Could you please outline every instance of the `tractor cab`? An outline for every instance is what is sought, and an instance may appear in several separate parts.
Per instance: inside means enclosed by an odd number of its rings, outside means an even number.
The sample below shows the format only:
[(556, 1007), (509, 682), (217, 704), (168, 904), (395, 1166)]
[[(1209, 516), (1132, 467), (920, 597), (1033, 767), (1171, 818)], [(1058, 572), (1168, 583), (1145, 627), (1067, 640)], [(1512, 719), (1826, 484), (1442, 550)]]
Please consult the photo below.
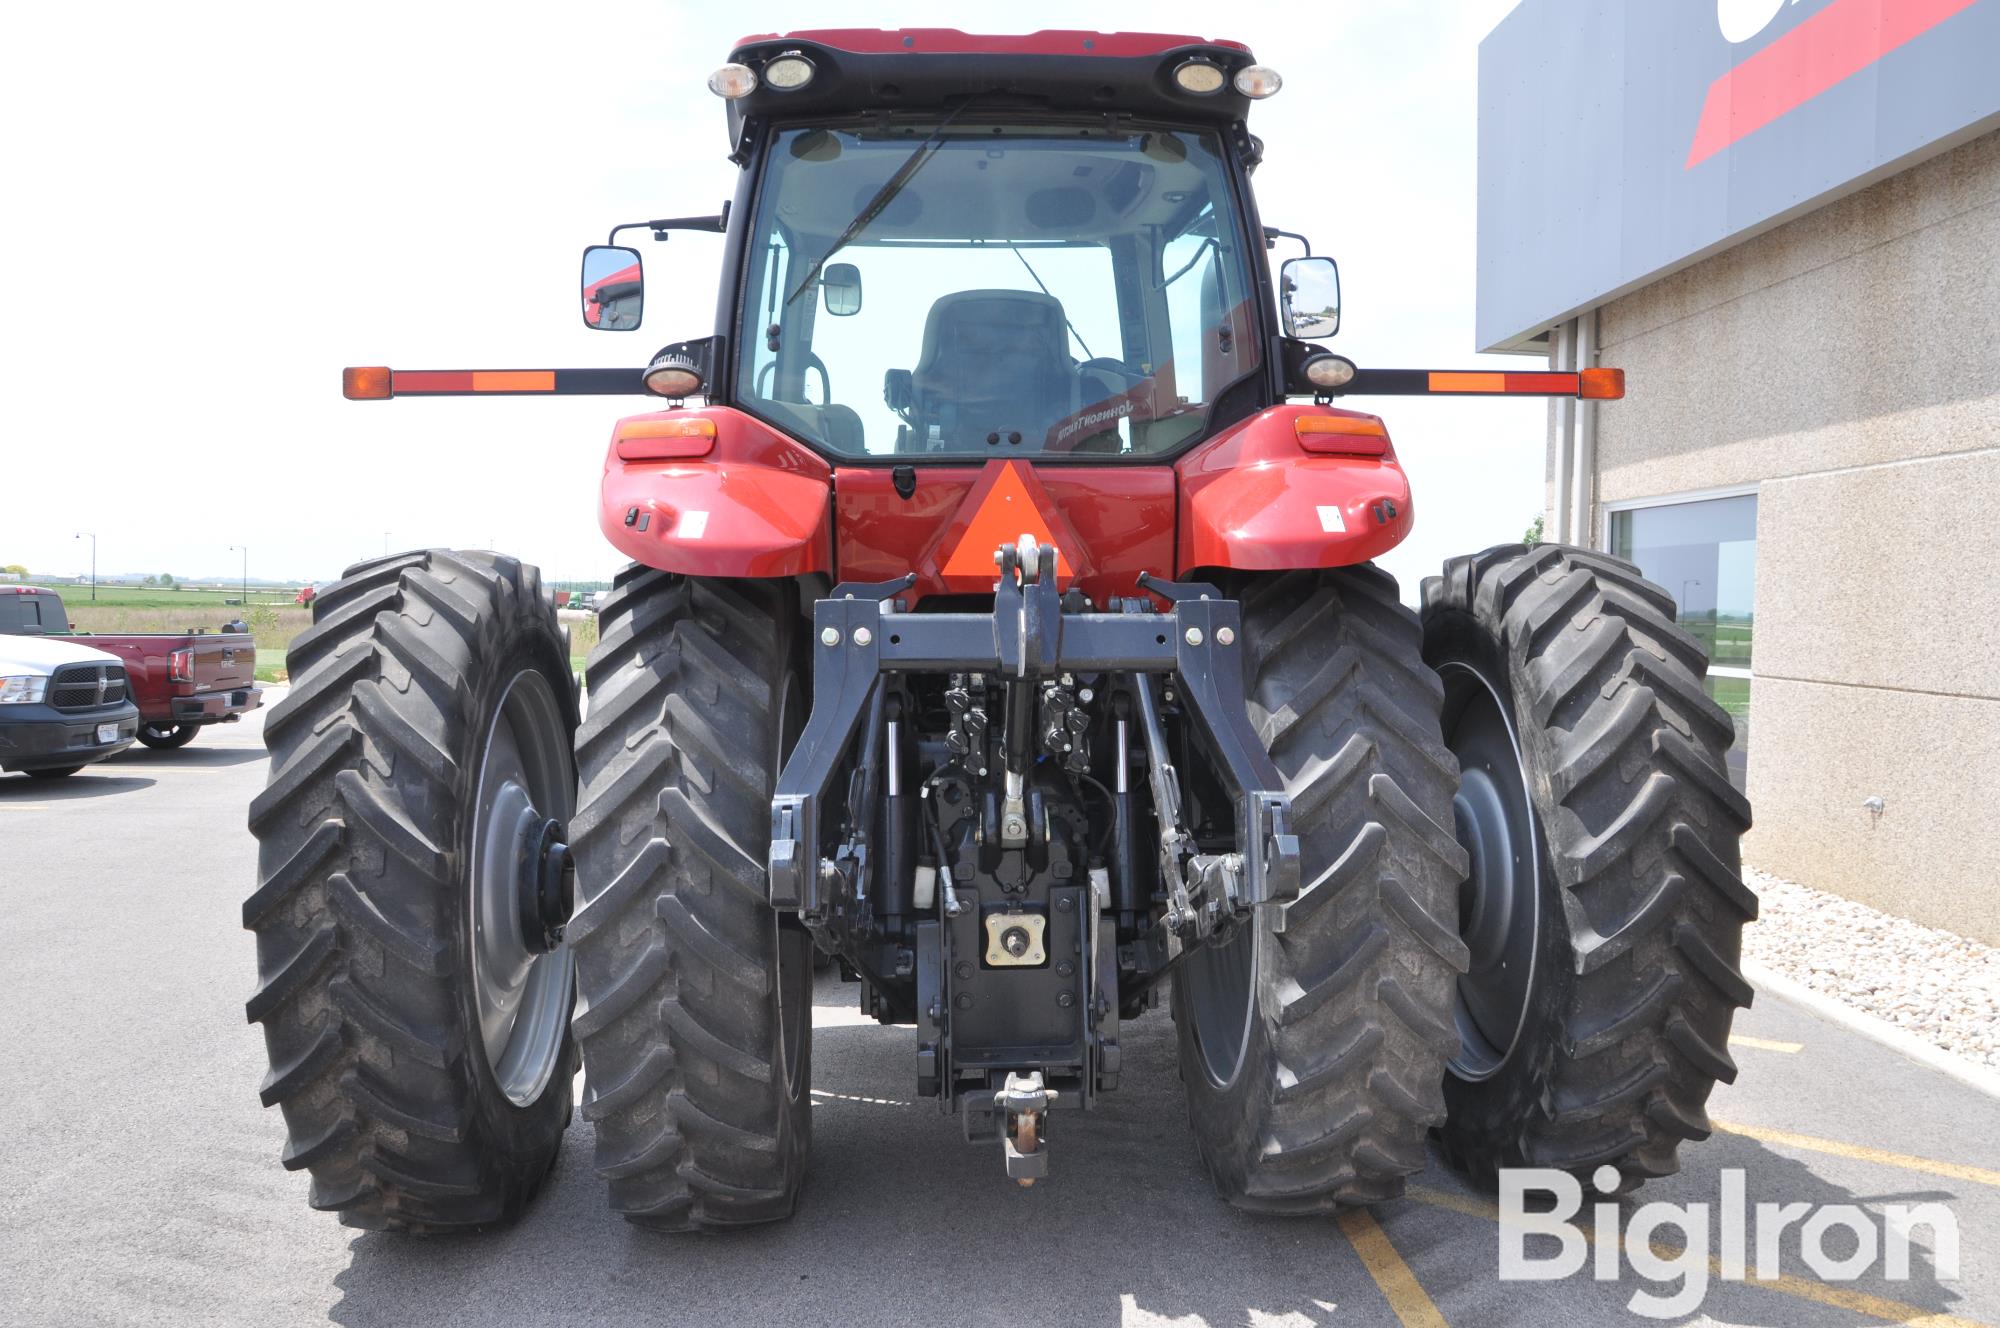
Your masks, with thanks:
[[(745, 40), (709, 83), (725, 100), (743, 185), (726, 217), (732, 273), (714, 337), (704, 344), (703, 394), (755, 417), (836, 463), (983, 463), (992, 459), (1161, 461), (1286, 396), (1286, 353), (1275, 344), (1282, 331), (1327, 336), (1338, 326), (1338, 277), (1330, 259), (1291, 259), (1274, 293), (1248, 178), (1259, 148), (1244, 126), (1250, 100), (1275, 93), (1281, 80), (1238, 46), (1186, 37), (1050, 33), (1011, 41), (926, 30), (896, 34), (824, 32)], [(586, 308), (591, 270), (638, 272), (638, 251), (595, 246), (586, 260)]]

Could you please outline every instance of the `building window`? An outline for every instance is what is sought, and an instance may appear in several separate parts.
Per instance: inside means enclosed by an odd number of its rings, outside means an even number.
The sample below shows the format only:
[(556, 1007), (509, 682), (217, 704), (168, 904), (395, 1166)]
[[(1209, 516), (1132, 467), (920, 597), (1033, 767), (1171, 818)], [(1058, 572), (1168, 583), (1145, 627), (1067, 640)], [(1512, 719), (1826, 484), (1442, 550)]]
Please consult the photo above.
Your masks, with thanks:
[(1681, 625), (1705, 645), (1710, 662), (1704, 689), (1731, 714), (1737, 734), (1727, 758), (1731, 779), (1739, 789), (1744, 788), (1750, 730), (1749, 704), (1753, 664), (1756, 494), (1748, 492), (1695, 500), (1619, 504), (1608, 513), (1609, 550), (1638, 566), (1644, 575), (1676, 597)]

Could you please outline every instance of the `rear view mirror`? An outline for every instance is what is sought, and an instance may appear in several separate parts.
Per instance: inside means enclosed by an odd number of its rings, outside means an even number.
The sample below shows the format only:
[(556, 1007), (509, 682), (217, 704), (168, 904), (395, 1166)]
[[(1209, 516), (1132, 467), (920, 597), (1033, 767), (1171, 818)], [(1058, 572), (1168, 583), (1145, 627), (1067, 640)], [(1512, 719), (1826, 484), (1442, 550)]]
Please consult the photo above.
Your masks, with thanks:
[(1325, 257), (1304, 257), (1286, 261), (1281, 271), (1281, 301), (1284, 330), (1287, 336), (1304, 339), (1322, 339), (1336, 335), (1340, 321), (1340, 286), (1337, 266), (1333, 259)]
[(637, 250), (628, 247), (594, 245), (584, 249), (581, 282), (582, 314), (586, 326), (598, 330), (633, 330), (640, 327), (643, 315), (644, 287), (641, 256)]
[(850, 316), (858, 313), (862, 306), (862, 291), (861, 278), (858, 268), (850, 263), (833, 263), (824, 267), (820, 281), (827, 312), (834, 316)]

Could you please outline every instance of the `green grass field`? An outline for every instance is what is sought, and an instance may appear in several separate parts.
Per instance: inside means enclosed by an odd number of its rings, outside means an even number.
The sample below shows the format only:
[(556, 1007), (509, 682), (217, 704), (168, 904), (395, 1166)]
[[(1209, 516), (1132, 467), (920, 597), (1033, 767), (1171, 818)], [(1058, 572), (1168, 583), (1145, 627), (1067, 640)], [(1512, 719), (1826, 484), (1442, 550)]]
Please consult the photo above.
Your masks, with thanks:
[[(62, 585), (49, 587), (61, 595), (66, 606), (73, 610), (94, 603), (101, 608), (126, 607), (229, 608), (242, 598), (241, 586), (165, 587), (99, 584), (94, 602), (89, 586)], [(249, 593), (249, 605), (294, 606), (296, 589), (262, 588), (252, 587)]]
[[(106, 634), (168, 633), (199, 630), (217, 631), (229, 620), (247, 620), (257, 643), (256, 679), (265, 682), (286, 682), (285, 657), (291, 641), (311, 623), (311, 608), (294, 604), (294, 591), (251, 591), (249, 608), (229, 602), (240, 598), (240, 589), (139, 587), (100, 585), (94, 605), (87, 587), (57, 586), (72, 623), (80, 632)], [(598, 638), (597, 618), (590, 616), (564, 622), (571, 635), (571, 668), (579, 675)]]

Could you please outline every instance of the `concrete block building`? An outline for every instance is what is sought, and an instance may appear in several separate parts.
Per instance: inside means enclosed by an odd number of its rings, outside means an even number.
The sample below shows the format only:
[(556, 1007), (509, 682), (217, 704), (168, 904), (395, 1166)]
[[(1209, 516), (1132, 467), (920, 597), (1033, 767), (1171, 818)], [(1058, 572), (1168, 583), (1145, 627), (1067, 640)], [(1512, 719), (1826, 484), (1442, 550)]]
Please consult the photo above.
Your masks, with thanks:
[(1711, 645), (1708, 689), (1737, 719), (1732, 771), (1756, 808), (1745, 860), (1770, 872), (1997, 944), (2000, 937), (2000, 354), (2000, 0), (1695, 0), (1667, 6), (1604, 0), (1525, 0), (1481, 45), (1479, 328), (1480, 348), (1547, 355), (1555, 366), (1616, 365), (1629, 375), (1626, 400), (1551, 407), (1547, 533), (1629, 558), (1680, 600), (1683, 625)]

